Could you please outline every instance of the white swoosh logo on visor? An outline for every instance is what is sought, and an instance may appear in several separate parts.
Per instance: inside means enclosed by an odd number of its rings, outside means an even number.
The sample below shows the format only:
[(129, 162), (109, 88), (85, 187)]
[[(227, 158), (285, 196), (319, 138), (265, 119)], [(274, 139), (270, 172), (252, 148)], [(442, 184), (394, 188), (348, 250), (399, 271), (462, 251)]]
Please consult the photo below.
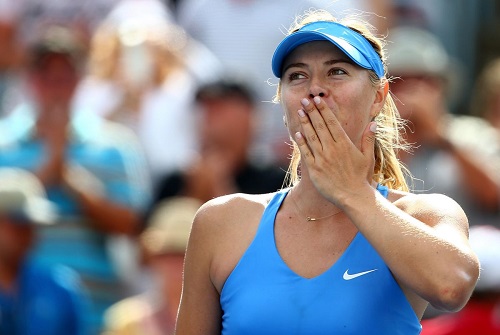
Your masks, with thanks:
[(374, 269), (366, 271), (353, 274), (350, 274), (348, 273), (349, 269), (347, 269), (343, 275), (343, 279), (346, 280), (351, 280), (358, 277), (362, 276), (375, 271), (379, 269)]

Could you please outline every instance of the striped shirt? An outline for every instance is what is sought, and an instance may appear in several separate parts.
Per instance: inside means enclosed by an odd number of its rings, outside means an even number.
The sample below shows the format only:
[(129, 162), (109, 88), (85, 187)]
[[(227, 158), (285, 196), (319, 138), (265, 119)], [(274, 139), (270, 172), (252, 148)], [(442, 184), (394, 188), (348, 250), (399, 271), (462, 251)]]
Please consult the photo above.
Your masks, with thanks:
[[(74, 170), (85, 171), (99, 181), (100, 188), (92, 186), (93, 191), (100, 191), (102, 196), (109, 200), (141, 212), (148, 203), (150, 196), (150, 188), (144, 157), (134, 135), (128, 129), (97, 117), (91, 113), (80, 112), (73, 117), (69, 128), (70, 138), (66, 151), (66, 162), (69, 168)], [(88, 321), (97, 332), (101, 325), (102, 314), (106, 308), (121, 298), (123, 293), (122, 286), (114, 267), (107, 248), (107, 235), (95, 229), (83, 213), (79, 204), (63, 187), (55, 185), (47, 188), (47, 197), (57, 205), (60, 216), (56, 225), (40, 228), (38, 242), (33, 251), (33, 256), (36, 260), (50, 264), (62, 264), (74, 269), (79, 273), (91, 296), (93, 309)], [(34, 136), (36, 114), (33, 107), (25, 104), (19, 107), (7, 117), (0, 121), (0, 166), (12, 166), (35, 171), (43, 164), (47, 156), (44, 143)]]

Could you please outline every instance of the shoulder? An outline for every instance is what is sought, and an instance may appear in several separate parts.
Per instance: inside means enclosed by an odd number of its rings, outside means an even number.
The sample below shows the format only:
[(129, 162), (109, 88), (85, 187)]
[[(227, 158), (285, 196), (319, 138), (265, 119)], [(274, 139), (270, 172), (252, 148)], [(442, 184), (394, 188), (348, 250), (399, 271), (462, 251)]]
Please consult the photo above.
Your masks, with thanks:
[(131, 129), (120, 123), (108, 120), (100, 116), (94, 114), (89, 110), (85, 109), (75, 110), (72, 124), (77, 136), (87, 142), (106, 147), (115, 147), (120, 149), (137, 150), (140, 148), (140, 142), (138, 137)]
[(241, 245), (246, 245), (250, 243), (255, 233), (260, 222), (261, 217), (267, 205), (275, 193), (254, 195), (238, 193), (224, 196), (213, 199), (202, 205), (197, 212), (194, 219), (188, 248), (204, 249), (207, 254), (215, 257), (221, 253), (225, 254), (227, 250), (233, 249), (236, 244)]
[(216, 228), (223, 228), (238, 222), (245, 222), (246, 218), (259, 217), (261, 216), (265, 208), (272, 198), (277, 193), (259, 194), (250, 194), (236, 193), (215, 198), (207, 202), (201, 206), (196, 215), (194, 221), (194, 225), (201, 226), (201, 225)]
[(430, 226), (435, 226), (444, 223), (451, 223), (466, 230), (468, 226), (468, 221), (465, 213), (460, 205), (453, 199), (443, 194), (434, 193), (432, 194), (415, 194), (406, 192), (390, 190), (388, 199), (396, 206), (400, 209)]
[(198, 268), (203, 267), (203, 263), (207, 265), (206, 269), (214, 286), (220, 293), (225, 282), (231, 272), (254, 238), (258, 228), (264, 210), (276, 193), (255, 195), (241, 194), (228, 195), (211, 200), (203, 205), (198, 211), (194, 220), (187, 251), (187, 260), (190, 254), (197, 255)]

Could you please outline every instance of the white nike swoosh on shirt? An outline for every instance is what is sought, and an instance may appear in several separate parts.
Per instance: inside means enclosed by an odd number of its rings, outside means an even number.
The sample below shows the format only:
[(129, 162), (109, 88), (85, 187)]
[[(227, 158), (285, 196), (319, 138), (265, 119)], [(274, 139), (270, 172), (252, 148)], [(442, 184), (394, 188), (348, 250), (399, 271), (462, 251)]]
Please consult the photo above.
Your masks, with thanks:
[(343, 275), (343, 279), (346, 280), (351, 280), (358, 277), (362, 276), (375, 271), (379, 269), (374, 269), (366, 271), (353, 274), (350, 274), (348, 273), (349, 269), (347, 269)]

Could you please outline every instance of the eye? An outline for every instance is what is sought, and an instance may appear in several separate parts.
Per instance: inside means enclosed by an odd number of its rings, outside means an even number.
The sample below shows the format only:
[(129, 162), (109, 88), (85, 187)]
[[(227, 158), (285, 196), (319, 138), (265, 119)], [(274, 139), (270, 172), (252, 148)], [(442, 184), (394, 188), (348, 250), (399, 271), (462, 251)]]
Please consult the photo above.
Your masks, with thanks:
[(288, 75), (288, 78), (290, 81), (295, 80), (304, 79), (305, 77), (305, 75), (299, 72), (293, 72)]
[(344, 70), (340, 68), (333, 68), (327, 73), (330, 75), (344, 75), (348, 73)]

